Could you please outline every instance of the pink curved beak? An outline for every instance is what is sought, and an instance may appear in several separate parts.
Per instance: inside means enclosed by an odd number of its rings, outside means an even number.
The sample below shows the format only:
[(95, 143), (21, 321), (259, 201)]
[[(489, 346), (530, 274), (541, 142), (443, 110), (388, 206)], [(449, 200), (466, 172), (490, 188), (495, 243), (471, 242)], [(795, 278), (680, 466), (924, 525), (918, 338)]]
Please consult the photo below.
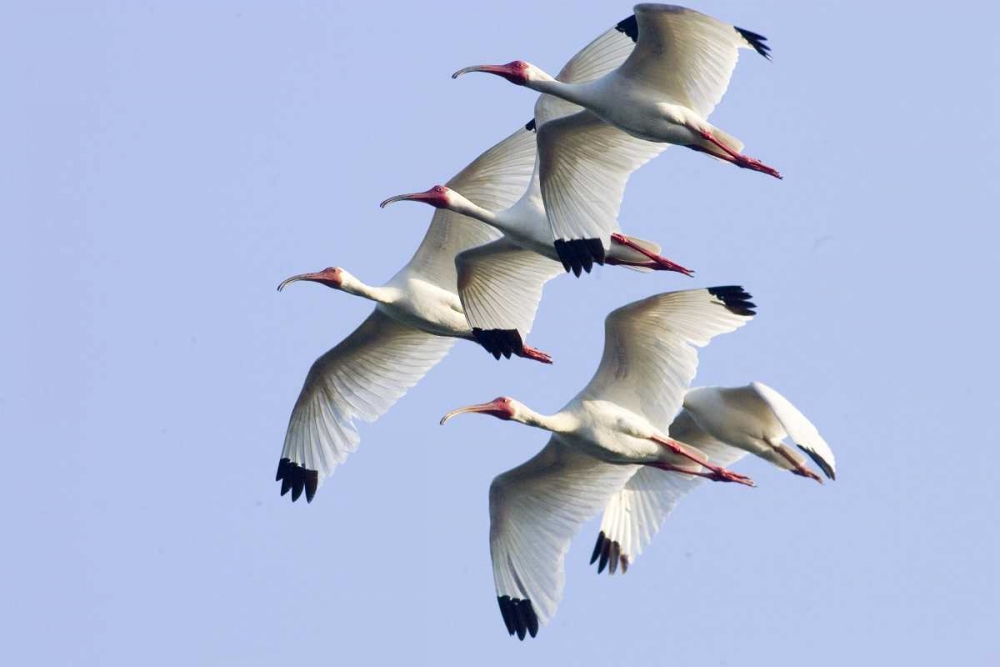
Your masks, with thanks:
[(443, 425), (452, 418), (460, 414), (469, 413), (480, 413), (489, 414), (496, 417), (506, 419), (510, 417), (510, 410), (499, 406), (496, 400), (487, 403), (472, 405), (454, 410), (446, 414), (440, 421), (440, 425)]
[(384, 209), (386, 206), (399, 201), (415, 201), (429, 203), (433, 205), (440, 201), (441, 197), (431, 189), (423, 192), (404, 194), (399, 195), (388, 198), (380, 203), (380, 208)]
[(508, 65), (481, 65), (462, 68), (451, 75), (454, 80), (465, 74), (475, 72), (481, 72), (493, 74), (508, 78), (515, 75), (515, 71)]
[(301, 281), (311, 281), (320, 283), (332, 287), (339, 286), (339, 281), (335, 280), (333, 276), (329, 270), (326, 270), (318, 272), (298, 274), (288, 278), (281, 282), (277, 288), (278, 291), (282, 291), (286, 286), (294, 282)]

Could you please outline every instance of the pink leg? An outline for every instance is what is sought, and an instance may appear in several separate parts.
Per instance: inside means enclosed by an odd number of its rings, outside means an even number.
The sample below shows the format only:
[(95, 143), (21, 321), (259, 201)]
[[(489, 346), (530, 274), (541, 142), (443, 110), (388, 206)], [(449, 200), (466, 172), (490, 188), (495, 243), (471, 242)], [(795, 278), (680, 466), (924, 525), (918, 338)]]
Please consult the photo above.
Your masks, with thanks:
[[(691, 448), (685, 446), (681, 443), (670, 438), (663, 438), (654, 436), (650, 439), (677, 455), (687, 458), (710, 470), (710, 473), (692, 473), (682, 469), (678, 471), (705, 477), (714, 481), (734, 482), (753, 487), (755, 484), (751, 478), (728, 470), (710, 463), (704, 456), (694, 453)], [(664, 465), (670, 464), (657, 464), (662, 470)]]
[(523, 350), (519, 353), (515, 353), (520, 357), (534, 360), (546, 364), (553, 364), (552, 359), (550, 355), (537, 349), (523, 344)]
[(654, 269), (672, 271), (682, 273), (688, 276), (692, 276), (694, 272), (664, 257), (655, 254), (633, 242), (626, 235), (619, 233), (612, 233), (611, 240), (620, 245), (631, 248), (650, 259), (654, 266), (646, 264), (628, 264), (619, 260), (608, 258), (605, 262), (612, 265), (622, 264), (636, 266), (647, 266)]
[(812, 479), (823, 485), (823, 479), (817, 474), (797, 460), (793, 453), (788, 450), (788, 448), (783, 445), (776, 449), (782, 456), (792, 464), (794, 468), (791, 472), (796, 475)]
[(751, 157), (743, 155), (734, 151), (715, 138), (710, 132), (704, 131), (698, 131), (698, 134), (705, 140), (710, 142), (722, 150), (731, 157), (733, 163), (742, 168), (746, 168), (763, 173), (779, 179), (783, 178), (778, 171)]

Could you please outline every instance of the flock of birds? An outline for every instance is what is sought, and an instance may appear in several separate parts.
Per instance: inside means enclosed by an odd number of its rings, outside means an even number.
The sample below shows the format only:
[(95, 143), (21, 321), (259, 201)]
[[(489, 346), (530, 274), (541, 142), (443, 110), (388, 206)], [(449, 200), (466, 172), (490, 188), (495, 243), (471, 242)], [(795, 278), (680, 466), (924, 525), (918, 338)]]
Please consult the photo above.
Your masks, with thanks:
[[(673, 143), (780, 179), (779, 172), (742, 153), (742, 143), (706, 121), (726, 90), (741, 48), (770, 58), (765, 37), (682, 7), (641, 3), (631, 15), (587, 45), (554, 77), (524, 61), (464, 68), (455, 73), (486, 72), (541, 93), (529, 123), (475, 159), (445, 185), (383, 201), (421, 201), (436, 208), (430, 228), (412, 259), (384, 286), (369, 286), (339, 267), (294, 276), (283, 282), (312, 281), (376, 302), (373, 312), (356, 330), (312, 365), (291, 416), (276, 476), (282, 494), (311, 501), (320, 485), (360, 442), (355, 421), (375, 421), (446, 355), (456, 338), (478, 343), (496, 358), (516, 356), (551, 364), (549, 355), (525, 344), (546, 282), (560, 274), (590, 272), (595, 264), (624, 266), (637, 271), (692, 272), (662, 256), (658, 244), (623, 234), (616, 220), (629, 174)], [(606, 317), (604, 354), (592, 380), (558, 414), (542, 415), (508, 396), (452, 411), (440, 423), (462, 413), (481, 413), (550, 431), (550, 441), (535, 457), (495, 478), (489, 492), (491, 554), (499, 608), (508, 632), (523, 640), (553, 617), (564, 586), (564, 556), (581, 523), (605, 510), (591, 561), (601, 571), (627, 571), (681, 497), (705, 480), (754, 485), (751, 479), (726, 468), (749, 452), (795, 474), (822, 482), (799, 451), (783, 442), (787, 437), (832, 480), (835, 476), (835, 456), (811, 422), (777, 391), (759, 382), (736, 388), (689, 388), (697, 369), (697, 348), (753, 319), (755, 307), (742, 287), (729, 286), (662, 293), (619, 308)]]

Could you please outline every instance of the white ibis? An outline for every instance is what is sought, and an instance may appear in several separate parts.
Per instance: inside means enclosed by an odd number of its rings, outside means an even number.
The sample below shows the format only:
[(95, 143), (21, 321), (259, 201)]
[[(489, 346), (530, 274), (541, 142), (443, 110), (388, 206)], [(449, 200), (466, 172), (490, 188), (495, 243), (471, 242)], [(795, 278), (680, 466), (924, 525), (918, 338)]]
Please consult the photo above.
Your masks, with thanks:
[[(562, 126), (556, 131), (544, 130), (559, 119), (578, 110), (576, 106), (549, 95), (541, 95), (536, 104), (534, 117), (525, 128), (538, 130), (539, 159), (530, 183), (520, 200), (504, 210), (488, 206), (467, 191), (438, 185), (424, 192), (391, 197), (382, 206), (401, 200), (418, 201), (464, 214), (499, 229), (509, 242), (507, 248), (515, 246), (561, 263), (564, 269), (580, 276), (583, 271), (590, 272), (595, 263), (620, 265), (641, 270), (669, 270), (691, 275), (689, 270), (659, 255), (660, 249), (656, 244), (622, 234), (617, 222), (617, 211), (620, 205), (628, 175), (652, 153), (649, 148), (658, 145), (633, 139), (617, 130), (630, 143), (624, 149), (599, 143), (601, 138), (594, 139), (590, 127)], [(569, 237), (560, 235), (552, 224), (542, 197), (547, 167), (553, 155), (561, 154), (562, 145), (578, 145), (594, 160), (593, 175), (607, 169), (624, 170), (617, 192), (596, 191), (589, 199), (592, 205), (604, 209), (609, 207), (615, 211), (599, 234)], [(634, 45), (623, 26), (627, 20), (601, 35), (570, 60), (558, 75), (560, 81), (578, 84), (600, 77), (625, 62)], [(474, 297), (459, 289), (464, 303)], [(491, 287), (502, 288), (497, 281), (492, 281)]]
[(726, 91), (741, 48), (751, 48), (770, 60), (766, 37), (728, 24), (692, 10), (669, 5), (641, 4), (635, 7), (635, 15), (618, 24), (618, 30), (637, 40), (635, 48), (621, 66), (587, 81), (573, 82), (552, 77), (534, 65), (519, 60), (503, 65), (470, 66), (454, 73), (453, 78), (473, 71), (499, 75), (511, 82), (571, 103), (559, 118), (539, 128), (539, 149), (542, 160), (540, 179), (542, 195), (555, 238), (566, 242), (605, 239), (614, 227), (624, 187), (630, 173), (672, 144), (682, 145), (736, 165), (780, 178), (778, 171), (742, 154), (743, 143), (706, 121)]
[(821, 477), (807, 467), (805, 459), (782, 441), (788, 437), (815, 462), (831, 481), (836, 478), (834, 454), (815, 426), (789, 401), (774, 389), (760, 382), (754, 382), (746, 386), (733, 388), (708, 387), (691, 389), (684, 398), (684, 406), (698, 426), (714, 438), (728, 445), (745, 450), (797, 475), (822, 483)]
[[(498, 238), (498, 232), (475, 221), (460, 221), (458, 215), (444, 210), (435, 213), (429, 229), (413, 258), (384, 286), (368, 286), (340, 267), (294, 276), (281, 283), (278, 290), (295, 281), (312, 281), (376, 302), (375, 310), (353, 333), (317, 360), (311, 368), (291, 415), (275, 480), (281, 481), (281, 495), (291, 492), (293, 502), (304, 492), (310, 502), (321, 482), (356, 449), (360, 439), (355, 420), (373, 421), (383, 414), (445, 356), (455, 339), (479, 340), (468, 324), (457, 293), (456, 254)], [(533, 133), (522, 129), (484, 153), (449, 182), (499, 206), (511, 204), (528, 183), (534, 162), (535, 144)], [(516, 355), (550, 364), (549, 356), (520, 342), (515, 347), (501, 340), (494, 357)], [(538, 301), (525, 307), (533, 313)]]
[[(809, 420), (777, 391), (758, 381), (744, 387), (728, 388), (693, 388), (684, 397), (684, 407), (670, 426), (669, 436), (697, 448), (718, 466), (731, 466), (749, 452), (795, 474), (821, 482), (821, 478), (807, 467), (804, 458), (782, 442), (788, 436), (817, 464), (830, 479), (835, 479), (835, 460), (832, 451)], [(680, 499), (705, 480), (695, 475), (663, 475), (645, 466), (638, 470), (606, 506), (590, 563), (598, 562), (598, 573), (606, 568), (613, 575), (620, 563), (623, 574), (651, 540)]]
[(596, 373), (587, 386), (559, 412), (550, 416), (539, 414), (508, 396), (453, 411), (442, 418), (442, 424), (459, 413), (478, 412), (548, 430), (552, 435), (546, 447), (531, 460), (495, 478), (490, 488), (491, 552), (498, 601), (508, 632), (522, 639), (553, 617), (564, 583), (563, 561), (570, 541), (581, 524), (602, 509), (642, 467), (655, 468), (660, 475), (688, 474), (715, 480), (753, 485), (752, 480), (711, 462), (699, 450), (667, 434), (697, 368), (697, 347), (707, 345), (714, 336), (740, 328), (755, 315), (749, 295), (739, 287), (718, 287), (657, 295), (614, 310), (606, 319), (604, 353)]

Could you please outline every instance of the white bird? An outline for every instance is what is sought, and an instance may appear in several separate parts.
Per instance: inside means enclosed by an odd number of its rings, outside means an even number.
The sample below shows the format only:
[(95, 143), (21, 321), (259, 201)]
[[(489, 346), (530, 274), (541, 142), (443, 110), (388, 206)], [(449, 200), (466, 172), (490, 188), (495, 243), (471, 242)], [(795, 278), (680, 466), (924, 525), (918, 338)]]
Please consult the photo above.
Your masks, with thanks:
[[(808, 468), (804, 458), (781, 441), (788, 436), (814, 460), (830, 479), (835, 479), (835, 461), (833, 453), (810, 421), (777, 391), (758, 381), (744, 387), (726, 388), (693, 388), (686, 393), (682, 410), (670, 426), (669, 436), (697, 448), (717, 466), (731, 466), (748, 453), (753, 453), (783, 469), (821, 482), (821, 478)], [(697, 476), (659, 474), (656, 470), (641, 468), (606, 506), (591, 563), (598, 562), (598, 573), (607, 566), (612, 575), (620, 563), (623, 573), (651, 540), (680, 499), (704, 481)]]
[(453, 78), (473, 71), (499, 75), (511, 82), (571, 103), (559, 118), (539, 128), (539, 149), (542, 159), (540, 178), (541, 192), (555, 238), (564, 242), (600, 240), (607, 246), (608, 237), (615, 227), (622, 194), (630, 173), (672, 144), (682, 145), (743, 167), (781, 178), (777, 171), (742, 153), (743, 143), (706, 121), (727, 90), (741, 48), (751, 48), (770, 60), (764, 37), (683, 7), (642, 3), (635, 7), (635, 15), (619, 24), (619, 30), (637, 40), (635, 48), (621, 66), (590, 80), (574, 82), (552, 77), (534, 65), (520, 60), (506, 64), (468, 67), (454, 73)]
[[(294, 276), (281, 283), (278, 290), (295, 281), (311, 281), (377, 302), (374, 311), (353, 333), (314, 362), (292, 411), (276, 476), (283, 496), (291, 490), (293, 502), (304, 492), (310, 502), (323, 480), (356, 449), (360, 439), (355, 420), (373, 421), (382, 415), (446, 355), (455, 339), (478, 340), (467, 321), (457, 293), (456, 254), (494, 240), (500, 235), (489, 227), (447, 211), (437, 211), (429, 229), (413, 258), (384, 286), (368, 286), (343, 269), (335, 268)], [(534, 134), (522, 128), (481, 155), (448, 183), (469, 191), (496, 206), (509, 205), (520, 195), (530, 178), (535, 156)], [(519, 343), (515, 350), (508, 346), (501, 351), (551, 364), (549, 355)], [(523, 306), (533, 315), (538, 301)]]
[(781, 468), (822, 483), (822, 479), (806, 466), (805, 459), (782, 441), (788, 437), (819, 466), (827, 477), (832, 480), (836, 478), (834, 454), (815, 426), (789, 401), (774, 389), (760, 382), (754, 382), (746, 386), (731, 388), (709, 387), (691, 389), (685, 396), (684, 406), (698, 426), (716, 440), (756, 455)]
[[(534, 116), (525, 128), (537, 129), (539, 157), (530, 183), (520, 200), (505, 210), (488, 207), (471, 193), (455, 188), (435, 186), (424, 192), (396, 196), (383, 201), (383, 206), (402, 200), (418, 201), (464, 214), (499, 229), (508, 241), (504, 248), (517, 247), (561, 263), (565, 270), (579, 276), (583, 271), (590, 272), (594, 264), (622, 265), (640, 270), (669, 270), (691, 275), (689, 270), (659, 255), (660, 249), (656, 244), (622, 234), (616, 219), (628, 174), (624, 176), (617, 192), (596, 192), (594, 206), (612, 206), (617, 214), (604, 232), (594, 237), (566, 239), (556, 235), (547, 215), (542, 193), (547, 166), (563, 145), (574, 145), (596, 161), (592, 169), (627, 168), (630, 174), (637, 154), (651, 153), (647, 147), (655, 144), (631, 140), (634, 145), (622, 153), (617, 146), (606, 146), (586, 127), (560, 125), (559, 130), (547, 130), (555, 121), (580, 109), (550, 95), (541, 95), (536, 103)], [(634, 45), (625, 28), (627, 19), (597, 38), (570, 60), (557, 76), (560, 81), (580, 85), (606, 74), (624, 63)], [(545, 275), (548, 280), (559, 272), (552, 267)], [(464, 303), (475, 296), (460, 291)], [(492, 281), (490, 287), (503, 288), (497, 281)]]
[(507, 397), (453, 411), (443, 417), (442, 423), (461, 413), (480, 412), (552, 432), (548, 445), (531, 460), (495, 478), (490, 489), (491, 551), (498, 602), (509, 634), (533, 635), (554, 613), (564, 585), (563, 561), (571, 539), (582, 523), (602, 509), (643, 466), (657, 468), (660, 475), (684, 473), (710, 479), (754, 485), (750, 479), (710, 462), (702, 452), (668, 435), (668, 428), (681, 407), (685, 392), (697, 371), (697, 348), (706, 345), (714, 336), (740, 328), (755, 314), (748, 294), (739, 287), (724, 287), (668, 293), (651, 297), (613, 311), (606, 319), (604, 354), (591, 382), (556, 415), (544, 416)]

